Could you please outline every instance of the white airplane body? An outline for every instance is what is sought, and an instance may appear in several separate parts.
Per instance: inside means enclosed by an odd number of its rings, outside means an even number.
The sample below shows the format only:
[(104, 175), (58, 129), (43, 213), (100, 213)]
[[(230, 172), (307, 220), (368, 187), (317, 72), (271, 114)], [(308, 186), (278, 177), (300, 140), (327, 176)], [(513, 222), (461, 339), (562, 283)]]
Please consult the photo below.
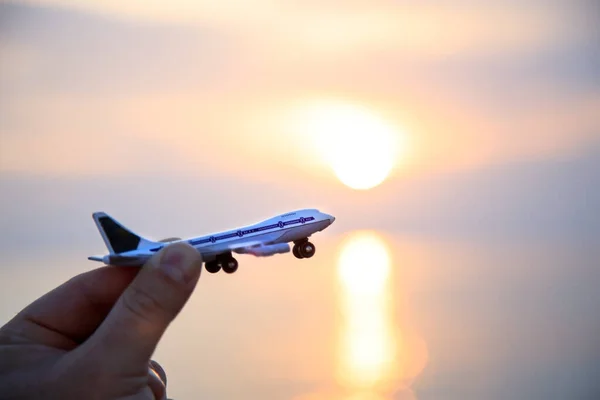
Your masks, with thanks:
[(231, 253), (252, 255), (261, 257), (290, 252), (290, 243), (294, 242), (293, 253), (296, 258), (311, 258), (315, 252), (315, 246), (307, 239), (313, 234), (325, 229), (335, 221), (334, 217), (314, 209), (305, 209), (287, 213), (250, 226), (209, 235), (182, 240), (178, 239), (155, 241), (144, 238), (132, 232), (104, 212), (95, 212), (93, 217), (109, 251), (109, 255), (88, 257), (89, 260), (97, 261), (116, 266), (140, 266), (166, 245), (176, 242), (187, 242), (201, 253), (207, 272), (215, 273), (222, 269), (228, 274), (237, 271), (238, 263)]

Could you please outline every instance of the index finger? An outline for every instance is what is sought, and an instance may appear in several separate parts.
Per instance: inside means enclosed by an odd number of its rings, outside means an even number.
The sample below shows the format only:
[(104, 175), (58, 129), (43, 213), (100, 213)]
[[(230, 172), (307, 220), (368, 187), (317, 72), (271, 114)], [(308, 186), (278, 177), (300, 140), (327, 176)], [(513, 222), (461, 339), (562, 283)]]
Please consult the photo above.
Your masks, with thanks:
[(8, 330), (23, 338), (34, 342), (68, 350), (85, 341), (97, 328), (104, 319), (119, 297), (139, 272), (139, 268), (106, 266), (76, 276), (38, 299), (24, 309), (2, 328)]

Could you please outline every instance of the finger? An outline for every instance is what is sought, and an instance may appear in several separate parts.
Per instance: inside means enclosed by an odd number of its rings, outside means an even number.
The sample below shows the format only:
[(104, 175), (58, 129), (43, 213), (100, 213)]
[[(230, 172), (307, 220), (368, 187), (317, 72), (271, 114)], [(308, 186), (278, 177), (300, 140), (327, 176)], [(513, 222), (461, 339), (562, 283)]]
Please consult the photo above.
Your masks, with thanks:
[(106, 369), (117, 371), (126, 371), (141, 365), (147, 365), (159, 341), (167, 327), (180, 311), (192, 293), (200, 274), (202, 263), (200, 253), (188, 244), (181, 242), (167, 246), (149, 260), (129, 286), (123, 293), (105, 320), (85, 345)]
[(103, 267), (79, 275), (43, 296), (28, 306), (3, 327), (3, 331), (10, 331), (12, 335), (37, 343), (68, 350), (85, 341), (98, 327), (105, 318), (117, 300), (139, 272), (139, 268), (121, 267)]

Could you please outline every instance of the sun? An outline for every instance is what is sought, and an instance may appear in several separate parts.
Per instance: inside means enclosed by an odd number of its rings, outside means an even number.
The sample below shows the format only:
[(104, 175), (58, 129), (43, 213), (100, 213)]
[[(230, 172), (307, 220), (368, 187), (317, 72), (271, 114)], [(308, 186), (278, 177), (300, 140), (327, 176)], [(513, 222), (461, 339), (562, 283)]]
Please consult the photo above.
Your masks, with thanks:
[(390, 174), (395, 165), (398, 154), (399, 135), (397, 130), (374, 112), (367, 108), (351, 104), (332, 102), (319, 102), (311, 105), (304, 116), (304, 129), (314, 137), (316, 145), (325, 161), (333, 171), (339, 180), (348, 187), (359, 190), (366, 190), (380, 185)]

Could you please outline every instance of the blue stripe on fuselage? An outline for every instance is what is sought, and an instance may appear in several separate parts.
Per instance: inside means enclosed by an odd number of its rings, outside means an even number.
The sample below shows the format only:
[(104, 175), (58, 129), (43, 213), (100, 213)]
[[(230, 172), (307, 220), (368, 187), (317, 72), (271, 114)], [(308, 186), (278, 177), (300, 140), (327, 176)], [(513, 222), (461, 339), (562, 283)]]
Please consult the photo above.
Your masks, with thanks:
[[(188, 242), (190, 245), (195, 246), (208, 243), (215, 243), (224, 240), (236, 237), (240, 238), (255, 233), (262, 232), (278, 228), (281, 229), (288, 226), (298, 224), (303, 224), (314, 220), (314, 217), (303, 217), (298, 219), (283, 221), (273, 224), (257, 227), (250, 229), (240, 230), (220, 235), (201, 238), (192, 240)], [(163, 248), (163, 246), (150, 249), (151, 252), (156, 252)]]
[(271, 224), (257, 227), (250, 229), (241, 230), (217, 236), (211, 236), (210, 238), (206, 238), (196, 239), (189, 242), (193, 246), (210, 242), (214, 243), (235, 237), (243, 237), (255, 233), (262, 232), (274, 229), (281, 229), (282, 226), (286, 227), (292, 225), (312, 221), (316, 218), (313, 217), (304, 218), (286, 221), (282, 221), (282, 224), (278, 223)]

